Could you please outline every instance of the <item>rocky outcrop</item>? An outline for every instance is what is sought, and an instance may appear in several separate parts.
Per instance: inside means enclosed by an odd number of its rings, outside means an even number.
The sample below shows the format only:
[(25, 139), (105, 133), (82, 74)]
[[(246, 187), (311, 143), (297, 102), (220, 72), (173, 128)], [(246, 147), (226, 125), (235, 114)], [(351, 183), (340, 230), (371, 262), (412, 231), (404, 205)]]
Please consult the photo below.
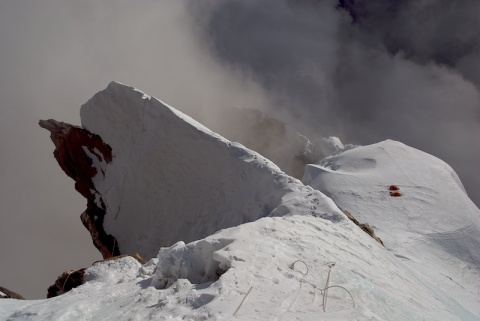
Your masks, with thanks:
[(58, 163), (64, 172), (75, 181), (75, 187), (77, 191), (87, 199), (87, 209), (81, 216), (81, 220), (90, 233), (95, 246), (101, 253), (104, 258), (120, 255), (118, 244), (113, 236), (106, 233), (103, 227), (103, 222), (105, 214), (105, 205), (100, 194), (96, 191), (93, 180), (96, 175), (104, 175), (105, 173), (101, 165), (111, 163), (113, 158), (112, 150), (110, 146), (104, 143), (100, 137), (80, 127), (50, 119), (40, 121), (38, 125), (50, 131), (52, 140), (55, 146), (54, 155)]
[(0, 299), (11, 299), (26, 300), (22, 296), (8, 289), (1, 286), (0, 287)]
[(382, 240), (377, 236), (376, 236), (374, 231), (372, 227), (367, 223), (360, 223), (349, 211), (345, 210), (343, 210), (343, 212), (352, 222), (358, 226), (366, 233), (382, 245), (385, 246)]
[[(47, 298), (55, 297), (67, 292), (85, 283), (84, 276), (86, 268), (80, 268), (82, 269), (70, 270), (65, 272), (60, 275), (57, 279), (54, 284), (49, 287), (47, 293)], [(95, 261), (92, 266), (97, 263), (112, 260), (116, 260), (124, 257), (129, 256), (137, 260), (140, 264), (144, 264), (147, 262), (137, 253), (132, 253), (134, 254), (122, 255), (108, 258), (103, 260)]]
[(55, 297), (69, 291), (74, 288), (78, 287), (84, 283), (83, 276), (85, 272), (85, 267), (77, 270), (70, 270), (63, 273), (58, 277), (54, 284), (49, 287), (47, 294), (47, 298)]

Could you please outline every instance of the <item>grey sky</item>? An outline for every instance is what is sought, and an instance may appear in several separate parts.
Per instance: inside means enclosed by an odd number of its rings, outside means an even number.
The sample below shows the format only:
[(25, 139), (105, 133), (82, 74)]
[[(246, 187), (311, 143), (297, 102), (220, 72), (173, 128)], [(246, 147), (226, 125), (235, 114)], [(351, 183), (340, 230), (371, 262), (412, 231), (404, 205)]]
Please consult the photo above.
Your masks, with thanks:
[[(369, 143), (391, 137), (441, 157), (452, 165), (478, 204), (480, 145), (478, 73), (479, 55), (473, 55), (479, 47), (473, 36), (463, 37), (473, 44), (462, 57), (458, 54), (444, 66), (437, 65), (439, 46), (424, 47), (425, 40), (404, 44), (403, 40), (418, 29), (415, 25), (402, 29), (406, 18), (395, 20), (389, 27), (406, 32), (395, 45), (385, 45), (383, 33), (371, 35), (365, 26), (351, 28), (348, 14), (337, 11), (332, 1), (318, 1), (315, 10), (278, 1), (257, 1), (243, 0), (191, 2), (186, 9), (183, 1), (152, 0), (84, 1), (47, 0), (43, 1), (0, 1), (0, 258), (0, 284), (29, 298), (44, 298), (49, 285), (65, 270), (87, 266), (100, 257), (79, 219), (86, 203), (74, 189), (74, 183), (60, 169), (52, 155), (53, 149), (48, 133), (37, 125), (39, 119), (51, 118), (80, 125), (79, 107), (112, 80), (133, 85), (191, 115), (222, 133), (229, 128), (220, 115), (221, 108), (250, 107), (272, 113), (309, 135), (337, 135), (346, 142)], [(439, 11), (455, 29), (455, 21), (470, 21), (464, 12), (479, 10), (474, 2), (463, 1), (466, 7), (452, 15)], [(366, 18), (367, 26), (383, 24), (372, 14)], [(421, 15), (406, 8), (401, 17)], [(409, 55), (397, 51), (398, 46), (409, 47)], [(429, 26), (434, 26), (437, 20), (431, 20)], [(453, 33), (446, 38), (455, 38)]]
[(211, 46), (211, 51), (224, 63), (249, 72), (252, 78), (260, 84), (270, 96), (274, 111), (282, 110), (287, 121), (311, 136), (335, 135), (347, 142), (363, 144), (376, 142), (388, 138), (395, 139), (430, 153), (448, 162), (459, 174), (472, 199), (479, 205), (480, 166), (480, 117), (480, 2), (473, 0), (464, 1), (440, 0), (400, 1), (346, 1), (359, 4), (355, 7), (357, 23), (353, 24), (349, 13), (335, 9), (335, 1), (298, 0), (286, 1), (249, 1), (237, 0), (223, 1), (207, 0), (193, 3), (192, 11), (203, 36)]

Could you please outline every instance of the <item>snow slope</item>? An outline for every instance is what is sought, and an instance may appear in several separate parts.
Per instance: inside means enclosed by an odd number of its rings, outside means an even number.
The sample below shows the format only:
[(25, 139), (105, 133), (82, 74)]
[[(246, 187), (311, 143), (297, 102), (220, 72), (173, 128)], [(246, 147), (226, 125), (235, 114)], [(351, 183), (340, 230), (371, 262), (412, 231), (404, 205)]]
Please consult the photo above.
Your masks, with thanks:
[[(125, 249), (140, 247), (147, 253), (156, 252), (155, 257), (143, 266), (130, 257), (96, 263), (85, 272), (85, 284), (56, 298), (33, 301), (0, 300), (0, 320), (369, 320), (480, 320), (479, 314), (472, 307), (477, 295), (471, 292), (476, 276), (473, 272), (462, 274), (462, 284), (453, 291), (437, 280), (437, 274), (444, 272), (458, 283), (455, 264), (461, 262), (470, 268), (475, 266), (475, 236), (451, 233), (465, 226), (475, 232), (478, 209), (473, 208), (450, 171), (441, 171), (429, 176), (427, 169), (445, 165), (419, 151), (392, 142), (380, 143), (379, 151), (367, 152), (361, 157), (355, 157), (363, 148), (356, 148), (329, 159), (323, 166), (309, 166), (305, 180), (329, 193), (333, 197), (346, 195), (340, 207), (351, 211), (361, 221), (367, 221), (365, 212), (379, 214), (378, 208), (387, 203), (406, 217), (385, 215), (373, 224), (386, 244), (385, 248), (347, 219), (334, 202), (319, 191), (283, 174), (277, 167), (256, 153), (223, 139), (181, 113), (155, 99), (124, 85), (113, 83), (105, 91), (98, 94), (82, 108), (82, 122), (89, 130), (101, 135), (117, 156), (111, 164), (94, 164), (105, 171), (105, 181), (99, 176), (95, 186), (105, 197), (111, 218), (107, 226)], [(415, 169), (416, 176), (392, 161), (382, 167), (384, 154), (401, 157), (396, 145), (406, 151), (402, 163)], [(459, 212), (452, 213), (444, 210), (434, 197), (442, 194), (447, 187), (452, 192), (449, 206), (458, 205)], [(429, 214), (439, 213), (434, 222), (418, 220), (418, 205)], [(395, 199), (389, 195), (388, 187), (397, 183), (403, 195)], [(417, 266), (432, 266), (424, 260), (433, 260), (435, 270), (431, 276)], [(451, 248), (453, 243), (463, 250), (460, 256), (444, 249)], [(168, 246), (155, 248), (151, 242), (171, 242)], [(199, 230), (184, 227), (185, 221), (192, 221)], [(404, 175), (416, 180), (407, 186)], [(427, 238), (441, 234), (452, 238)], [(403, 227), (402, 222), (419, 223)], [(355, 207), (356, 200), (365, 207)], [(352, 183), (342, 180), (351, 177)], [(419, 194), (419, 185), (425, 194)], [(449, 221), (455, 222), (449, 230)], [(416, 265), (408, 263), (418, 259)]]
[[(308, 215), (291, 215), (281, 217), (265, 218), (222, 231), (205, 239), (185, 245), (181, 243), (161, 250), (158, 256), (143, 267), (131, 257), (96, 264), (86, 271), (87, 283), (61, 296), (47, 300), (31, 301), (7, 300), (0, 302), (0, 319), (6, 320), (380, 320), (480, 320), (452, 297), (408, 268), (393, 255), (362, 231), (346, 221), (335, 222)], [(328, 285), (337, 286), (329, 289), (325, 312), (322, 307), (323, 298), (322, 291), (327, 281), (330, 262), (334, 262)], [(206, 280), (218, 269), (226, 270), (216, 282)]]
[[(155, 257), (160, 246), (170, 245), (181, 240), (187, 242), (207, 236), (223, 228), (234, 226), (266, 216), (282, 214), (281, 200), (314, 194), (310, 198), (326, 199), (323, 195), (280, 171), (278, 167), (267, 159), (237, 143), (232, 143), (180, 112), (132, 87), (113, 82), (108, 87), (91, 98), (81, 109), (82, 125), (91, 132), (100, 135), (105, 143), (112, 147), (114, 159), (109, 165), (92, 156), (92, 160), (99, 169), (94, 180), (94, 185), (106, 206), (104, 230), (116, 237), (121, 253), (137, 252), (147, 259)], [(331, 201), (324, 201), (328, 206), (322, 211), (327, 215), (340, 215), (332, 210)], [(310, 201), (303, 203), (302, 213), (310, 212)]]
[[(358, 147), (324, 159), (320, 165), (308, 165), (303, 181), (331, 197), (342, 210), (348, 210), (361, 222), (367, 222), (375, 228), (375, 232), (385, 243), (386, 247), (411, 269), (417, 271), (480, 315), (480, 211), (468, 197), (457, 175), (449, 165), (433, 156), (398, 142), (388, 140), (373, 145)], [(391, 197), (389, 188), (392, 185), (398, 186), (401, 197)]]

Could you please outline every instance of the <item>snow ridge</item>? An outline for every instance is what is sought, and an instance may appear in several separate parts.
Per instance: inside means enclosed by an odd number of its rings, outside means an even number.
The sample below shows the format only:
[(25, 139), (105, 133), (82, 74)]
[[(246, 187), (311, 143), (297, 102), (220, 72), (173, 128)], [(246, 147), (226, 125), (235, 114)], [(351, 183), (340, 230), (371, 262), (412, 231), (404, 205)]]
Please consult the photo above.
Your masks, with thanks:
[(116, 238), (121, 253), (139, 252), (145, 259), (156, 257), (159, 247), (171, 245), (178, 241), (189, 242), (209, 235), (221, 229), (252, 221), (265, 216), (285, 215), (290, 211), (289, 205), (295, 206), (295, 210), (340, 220), (345, 219), (336, 206), (322, 194), (286, 175), (274, 164), (265, 158), (237, 143), (230, 142), (187, 116), (153, 97), (147, 99), (144, 93), (139, 90), (113, 81), (105, 90), (98, 93), (81, 108), (82, 125), (91, 132), (100, 135), (104, 141), (111, 146), (114, 154), (114, 161), (104, 168), (105, 175), (97, 175), (93, 181), (106, 207), (104, 230)]

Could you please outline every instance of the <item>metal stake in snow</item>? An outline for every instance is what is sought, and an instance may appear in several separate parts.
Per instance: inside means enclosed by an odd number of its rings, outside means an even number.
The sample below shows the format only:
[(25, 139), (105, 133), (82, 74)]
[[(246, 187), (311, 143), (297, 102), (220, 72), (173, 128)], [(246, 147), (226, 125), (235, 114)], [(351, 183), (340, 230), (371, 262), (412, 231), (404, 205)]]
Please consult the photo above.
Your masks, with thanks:
[(329, 262), (328, 265), (329, 269), (327, 278), (324, 290), (323, 301), (323, 311), (326, 312), (327, 294), (329, 286), (329, 281), (332, 267), (336, 266), (334, 262)]
[[(330, 286), (329, 283), (331, 273), (331, 269), (335, 266), (335, 262), (329, 262), (322, 265), (323, 266), (328, 265), (329, 269), (325, 286), (323, 289), (320, 289), (323, 295), (323, 299), (322, 306), (324, 312), (326, 312), (326, 306), (328, 290), (330, 288), (340, 288), (346, 291), (350, 296), (352, 300), (353, 304), (353, 308), (355, 308), (355, 302), (351, 293), (345, 288), (341, 286), (335, 285)], [(303, 274), (304, 276), (308, 275), (309, 270), (308, 266), (303, 260), (298, 260), (289, 265), (289, 268)], [(303, 279), (300, 282), (300, 286), (298, 291), (294, 299), (287, 309), (288, 312), (296, 300), (302, 288), (302, 284), (305, 283), (310, 285), (315, 288), (317, 288), (317, 286)], [(299, 271), (295, 269), (295, 264), (299, 262), (304, 264), (306, 268), (306, 272)]]

